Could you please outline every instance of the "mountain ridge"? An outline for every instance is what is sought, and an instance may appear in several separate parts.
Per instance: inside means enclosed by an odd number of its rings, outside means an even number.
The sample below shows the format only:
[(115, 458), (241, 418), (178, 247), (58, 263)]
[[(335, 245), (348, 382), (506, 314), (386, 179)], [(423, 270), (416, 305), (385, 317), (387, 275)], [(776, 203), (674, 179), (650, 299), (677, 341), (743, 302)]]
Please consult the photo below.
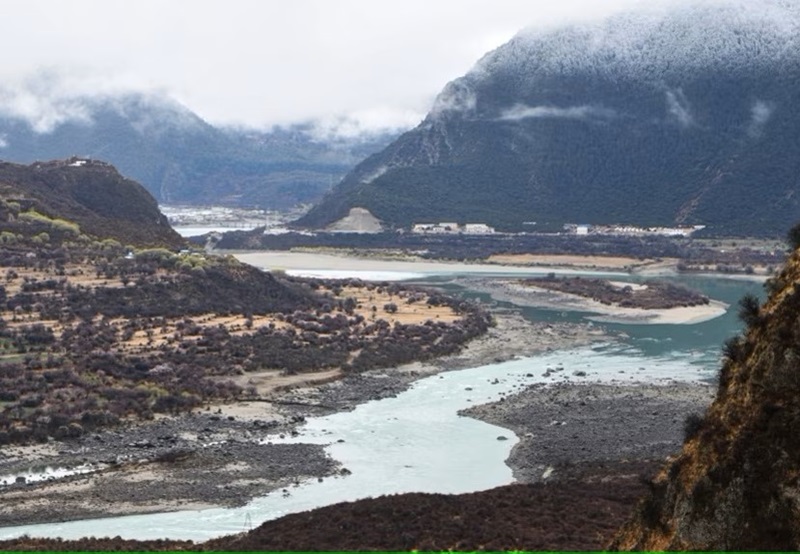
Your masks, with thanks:
[(523, 221), (537, 221), (543, 228), (558, 229), (565, 223), (627, 223), (641, 225), (707, 225), (712, 233), (778, 235), (800, 216), (798, 169), (800, 123), (794, 113), (794, 85), (800, 73), (796, 33), (800, 26), (798, 9), (773, 2), (763, 14), (742, 6), (698, 6), (677, 8), (662, 14), (622, 14), (595, 24), (584, 24), (546, 31), (524, 31), (506, 44), (484, 56), (469, 73), (443, 87), (425, 121), (355, 167), (323, 201), (297, 222), (301, 226), (322, 228), (344, 215), (350, 207), (363, 207), (390, 226), (405, 227), (420, 221), (481, 221), (500, 228), (519, 229)]
[(159, 202), (204, 205), (220, 205), (285, 209), (316, 200), (337, 181), (360, 159), (386, 143), (391, 134), (385, 133), (352, 137), (317, 136), (311, 123), (264, 130), (213, 126), (181, 104), (165, 96), (140, 93), (127, 93), (113, 96), (75, 98), (67, 108), (53, 108), (55, 116), (26, 119), (0, 106), (0, 159), (22, 163), (76, 156), (110, 161), (125, 175), (143, 184)]

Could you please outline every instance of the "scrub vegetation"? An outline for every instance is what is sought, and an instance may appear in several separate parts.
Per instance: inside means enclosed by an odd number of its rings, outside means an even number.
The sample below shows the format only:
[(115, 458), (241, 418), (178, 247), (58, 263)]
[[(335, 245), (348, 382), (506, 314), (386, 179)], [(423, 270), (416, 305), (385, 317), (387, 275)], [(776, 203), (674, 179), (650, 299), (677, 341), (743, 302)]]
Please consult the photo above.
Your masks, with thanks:
[[(237, 378), (252, 372), (277, 371), (284, 374), (338, 370), (338, 374), (381, 368), (452, 353), (488, 328), (491, 318), (476, 305), (436, 293), (387, 284), (293, 279), (283, 275), (266, 273), (227, 257), (210, 256), (172, 244), (172, 230), (161, 234), (159, 220), (140, 226), (139, 241), (125, 245), (118, 239), (85, 232), (95, 219), (110, 224), (103, 205), (96, 214), (69, 220), (39, 197), (35, 187), (27, 189), (14, 180), (0, 198), (0, 444), (66, 439), (132, 419), (148, 419), (159, 413), (180, 413), (209, 402), (258, 399), (259, 391)], [(142, 192), (104, 164), (92, 168), (99, 186), (120, 186), (123, 192)], [(61, 163), (43, 169), (52, 183), (69, 182), (74, 172), (87, 169)], [(31, 177), (32, 169), (8, 164), (18, 178)], [(77, 203), (71, 203), (73, 215), (83, 213)], [(82, 179), (76, 189), (87, 186)]]

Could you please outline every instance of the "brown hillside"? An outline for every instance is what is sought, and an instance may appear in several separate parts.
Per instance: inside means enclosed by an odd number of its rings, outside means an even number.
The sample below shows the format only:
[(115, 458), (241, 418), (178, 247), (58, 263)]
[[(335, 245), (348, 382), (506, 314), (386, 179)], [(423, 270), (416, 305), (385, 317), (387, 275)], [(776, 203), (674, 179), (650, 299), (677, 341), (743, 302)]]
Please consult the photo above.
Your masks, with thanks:
[(688, 439), (681, 453), (652, 481), (650, 494), (641, 502), (634, 517), (620, 532), (612, 545), (613, 549), (652, 550), (797, 550), (800, 546), (800, 373), (800, 255), (796, 251), (780, 275), (768, 284), (771, 295), (761, 308), (751, 299), (743, 301), (741, 315), (749, 325), (746, 336), (727, 342), (717, 397), (703, 418), (687, 428)]

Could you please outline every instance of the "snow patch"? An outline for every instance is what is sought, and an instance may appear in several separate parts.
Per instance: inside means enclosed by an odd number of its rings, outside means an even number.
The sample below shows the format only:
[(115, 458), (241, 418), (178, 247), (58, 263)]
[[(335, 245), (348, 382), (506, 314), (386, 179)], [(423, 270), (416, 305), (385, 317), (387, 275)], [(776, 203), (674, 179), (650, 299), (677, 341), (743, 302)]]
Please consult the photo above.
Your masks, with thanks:
[[(800, 49), (800, 3), (776, 0), (716, 2), (702, 0), (665, 7), (657, 3), (595, 22), (583, 22), (554, 29), (529, 28), (521, 32), (508, 43), (482, 58), (468, 76), (479, 81), (483, 75), (506, 74), (521, 76), (520, 90), (537, 90), (543, 77), (585, 73), (612, 80), (622, 78), (652, 83), (680, 82), (688, 71), (720, 70), (729, 74), (736, 73), (748, 74), (754, 67), (771, 68), (777, 64), (796, 64), (796, 54)], [(673, 91), (674, 98), (680, 102), (679, 95)], [(454, 91), (442, 101), (449, 101)]]
[(367, 174), (361, 179), (361, 183), (365, 184), (369, 184), (371, 183), (386, 173), (389, 169), (387, 165), (382, 165), (372, 172)]
[(695, 121), (691, 111), (691, 107), (682, 89), (679, 88), (674, 91), (670, 90), (666, 92), (667, 112), (678, 124), (681, 128), (688, 128), (694, 125)]
[(17, 483), (30, 483), (46, 481), (51, 481), (71, 476), (91, 473), (99, 471), (107, 467), (105, 464), (94, 465), (90, 464), (84, 464), (79, 466), (71, 468), (59, 467), (46, 467), (40, 470), (31, 470), (14, 474), (0, 475), (0, 487), (11, 485)]

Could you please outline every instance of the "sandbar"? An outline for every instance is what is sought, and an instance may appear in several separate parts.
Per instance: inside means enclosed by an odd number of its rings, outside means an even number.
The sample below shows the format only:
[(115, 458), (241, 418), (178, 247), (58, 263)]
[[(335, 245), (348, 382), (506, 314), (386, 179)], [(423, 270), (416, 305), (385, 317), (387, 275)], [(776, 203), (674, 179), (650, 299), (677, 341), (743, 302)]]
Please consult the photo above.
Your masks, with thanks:
[(664, 309), (651, 309), (631, 308), (605, 304), (595, 300), (576, 295), (508, 281), (475, 280), (470, 282), (470, 288), (488, 293), (496, 300), (507, 301), (519, 305), (556, 310), (586, 312), (597, 315), (587, 315), (587, 319), (600, 322), (630, 324), (696, 324), (716, 318), (727, 312), (728, 304), (711, 299), (708, 304), (702, 305)]
[(319, 253), (280, 251), (233, 252), (233, 254), (239, 261), (267, 270), (301, 271), (305, 270), (311, 272), (327, 271), (350, 272), (354, 277), (371, 272), (400, 272), (422, 276), (433, 274), (461, 274), (465, 273), (502, 274), (564, 273), (594, 275), (600, 273), (607, 275), (628, 275), (627, 271), (623, 271), (619, 265), (613, 265), (605, 270), (581, 270), (570, 267), (559, 267), (557, 261), (550, 266), (538, 265), (534, 267), (527, 265), (502, 265), (487, 263), (472, 263), (437, 261), (432, 261), (416, 258), (406, 260), (386, 259), (367, 257), (351, 257), (335, 255), (328, 253)]

